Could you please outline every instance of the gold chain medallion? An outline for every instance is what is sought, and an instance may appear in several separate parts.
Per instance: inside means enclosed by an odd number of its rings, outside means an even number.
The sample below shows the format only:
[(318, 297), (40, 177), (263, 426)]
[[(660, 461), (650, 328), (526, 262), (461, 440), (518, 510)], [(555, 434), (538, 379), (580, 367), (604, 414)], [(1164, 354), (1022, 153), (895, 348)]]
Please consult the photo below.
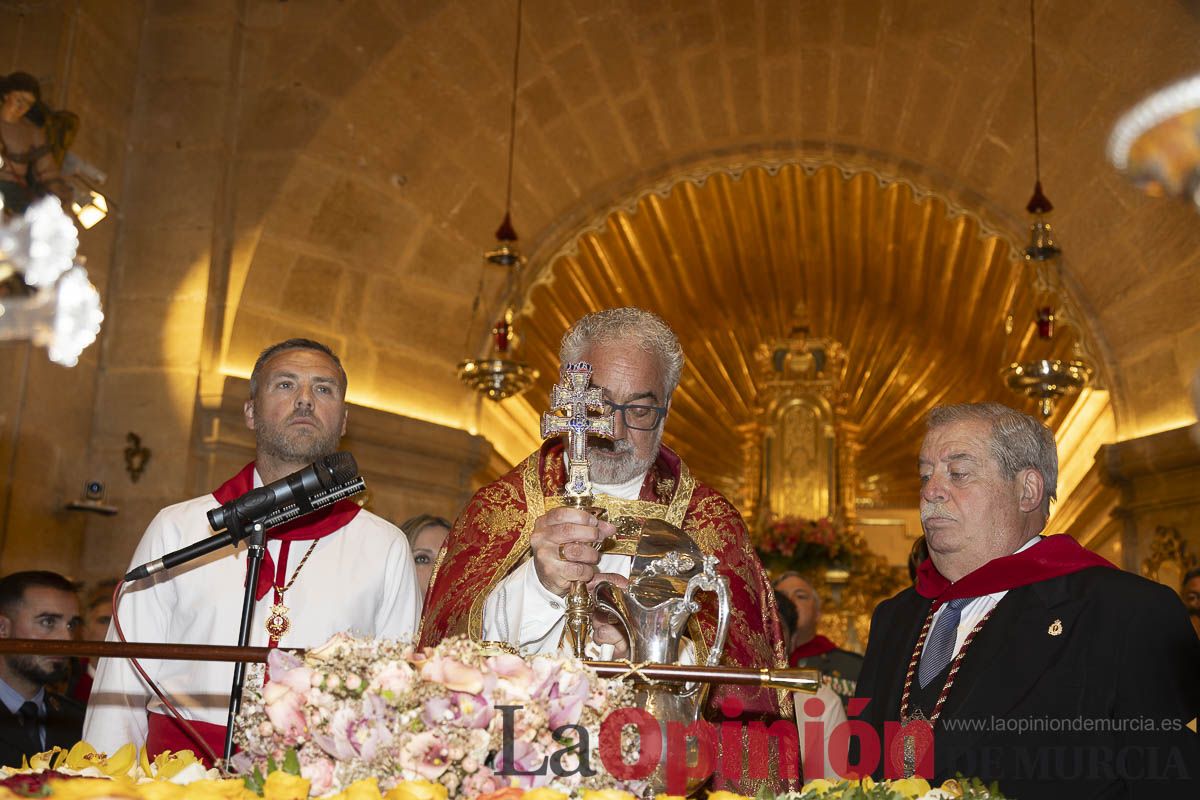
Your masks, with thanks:
[(273, 639), (278, 640), (282, 638), (290, 628), (290, 621), (288, 617), (289, 608), (281, 602), (272, 605), (268, 616), (265, 623), (265, 627), (269, 635)]

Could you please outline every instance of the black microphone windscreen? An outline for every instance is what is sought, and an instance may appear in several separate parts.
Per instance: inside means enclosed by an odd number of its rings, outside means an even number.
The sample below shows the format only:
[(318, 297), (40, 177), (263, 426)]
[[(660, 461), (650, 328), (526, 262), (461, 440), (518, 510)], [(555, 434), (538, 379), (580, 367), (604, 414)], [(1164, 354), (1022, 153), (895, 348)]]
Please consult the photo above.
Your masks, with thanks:
[(350, 452), (340, 451), (325, 457), (323, 462), (332, 475), (333, 484), (324, 488), (329, 488), (349, 482), (358, 477), (358, 467), (354, 457)]

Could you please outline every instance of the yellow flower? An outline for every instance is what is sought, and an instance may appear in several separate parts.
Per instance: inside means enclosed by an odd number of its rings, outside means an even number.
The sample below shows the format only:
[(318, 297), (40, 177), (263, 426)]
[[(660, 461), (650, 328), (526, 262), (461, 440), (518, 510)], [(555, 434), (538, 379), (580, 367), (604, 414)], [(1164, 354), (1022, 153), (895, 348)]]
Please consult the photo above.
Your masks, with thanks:
[(137, 785), (134, 790), (142, 800), (181, 800), (185, 792), (185, 787), (165, 781), (149, 781)]
[(727, 791), (717, 791), (707, 794), (708, 800), (750, 800), (750, 798)]
[(426, 780), (412, 780), (399, 783), (384, 796), (384, 800), (447, 800), (448, 793), (446, 787), (442, 784)]
[(153, 771), (152, 776), (160, 780), (169, 780), (186, 768), (197, 761), (195, 754), (189, 750), (175, 752), (167, 750), (156, 756), (153, 763)]
[[(609, 789), (603, 790), (584, 790), (582, 794), (582, 800), (633, 800), (633, 795), (627, 792)], [(727, 792), (717, 792), (708, 796), (717, 800), (732, 800), (737, 796)], [(723, 797), (716, 797), (716, 795), (726, 795)]]
[(895, 792), (899, 793), (912, 800), (929, 792), (931, 787), (927, 781), (921, 778), (915, 777), (911, 778), (899, 779), (893, 781), (889, 784), (889, 788)]
[[(559, 791), (544, 787), (527, 790), (523, 796), (523, 800), (567, 800), (568, 795)], [(672, 800), (683, 800), (683, 798), (672, 798)], [(659, 800), (666, 796), (661, 796), (655, 800)]]
[(71, 769), (76, 770), (81, 770), (89, 766), (93, 766), (97, 753), (94, 747), (85, 741), (79, 741), (70, 748), (66, 760), (66, 766)]
[(866, 776), (861, 779), (860, 784), (862, 789), (868, 791), (874, 787), (876, 783), (871, 776)]
[(50, 796), (58, 800), (97, 800), (101, 798), (138, 798), (132, 784), (127, 781), (102, 779), (74, 779), (72, 780), (53, 780), (48, 783)]
[(835, 798), (840, 797), (841, 793), (832, 791), (836, 784), (826, 779), (814, 779), (803, 786), (801, 792), (804, 793), (814, 792), (823, 797)]
[(137, 758), (137, 747), (132, 744), (126, 744), (120, 748), (113, 754), (95, 765), (106, 775), (113, 778), (130, 775), (135, 765)]
[(64, 757), (61, 752), (55, 760), (55, 766), (60, 766), (65, 759), (67, 769), (82, 771), (90, 767), (99, 770), (109, 777), (118, 777), (130, 774), (138, 757), (138, 748), (127, 744), (111, 755), (99, 752), (85, 741), (78, 741)]
[(963, 795), (963, 788), (957, 779), (949, 779), (941, 785), (940, 789), (956, 798), (961, 798)]
[(223, 780), (205, 780), (195, 781), (184, 786), (184, 800), (258, 800), (257, 795), (246, 788), (243, 779), (225, 779)]
[(310, 780), (277, 770), (268, 775), (263, 786), (263, 797), (267, 800), (307, 800), (310, 786)]
[(55, 746), (51, 750), (36, 754), (29, 759), (28, 764), (28, 769), (35, 770), (56, 769), (62, 766), (69, 752), (61, 747)]
[(344, 800), (381, 800), (381, 795), (376, 777), (365, 778), (354, 782), (345, 788), (341, 793)]

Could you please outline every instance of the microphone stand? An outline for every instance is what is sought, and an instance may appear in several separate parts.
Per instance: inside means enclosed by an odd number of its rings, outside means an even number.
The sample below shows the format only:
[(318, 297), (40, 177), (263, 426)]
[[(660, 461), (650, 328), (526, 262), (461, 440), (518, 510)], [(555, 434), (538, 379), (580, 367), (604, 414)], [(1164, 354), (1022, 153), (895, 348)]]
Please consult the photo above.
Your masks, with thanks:
[[(266, 531), (363, 491), (366, 483), (360, 476), (354, 479), (304, 499), (303, 503), (295, 502), (278, 509), (272, 509), (253, 520), (243, 520), (236, 509), (228, 513), (225, 532), (180, 549), (130, 571), (124, 578), (128, 582), (151, 576), (162, 570), (182, 564), (229, 545), (246, 539), (248, 551), (248, 571), (241, 616), (238, 641), (238, 648), (249, 647), (250, 627), (255, 611), (257, 586), (266, 549)], [(236, 660), (231, 690), (223, 758), (228, 762), (232, 755), (234, 722), (240, 709), (247, 662)], [(210, 526), (217, 527), (210, 514)]]
[[(245, 588), (238, 639), (238, 647), (247, 647), (249, 643), (250, 627), (257, 601), (256, 592), (266, 547), (266, 528), (261, 520), (251, 522), (248, 538), (244, 534), (242, 521), (236, 513), (230, 515), (229, 530), (237, 540), (246, 538), (248, 550), (248, 573)], [(233, 753), (234, 724), (240, 709), (247, 662), (237, 660), (234, 667), (224, 746), (223, 759), (227, 765)]]

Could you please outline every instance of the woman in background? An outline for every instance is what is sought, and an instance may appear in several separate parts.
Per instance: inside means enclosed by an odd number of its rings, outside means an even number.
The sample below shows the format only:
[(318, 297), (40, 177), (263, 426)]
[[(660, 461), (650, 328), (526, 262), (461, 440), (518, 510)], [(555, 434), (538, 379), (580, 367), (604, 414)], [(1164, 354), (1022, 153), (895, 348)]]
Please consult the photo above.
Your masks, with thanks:
[(408, 538), (410, 547), (414, 560), (417, 579), (422, 593), (428, 589), (436, 557), (451, 529), (451, 524), (444, 518), (429, 514), (420, 514), (407, 520), (400, 526)]

